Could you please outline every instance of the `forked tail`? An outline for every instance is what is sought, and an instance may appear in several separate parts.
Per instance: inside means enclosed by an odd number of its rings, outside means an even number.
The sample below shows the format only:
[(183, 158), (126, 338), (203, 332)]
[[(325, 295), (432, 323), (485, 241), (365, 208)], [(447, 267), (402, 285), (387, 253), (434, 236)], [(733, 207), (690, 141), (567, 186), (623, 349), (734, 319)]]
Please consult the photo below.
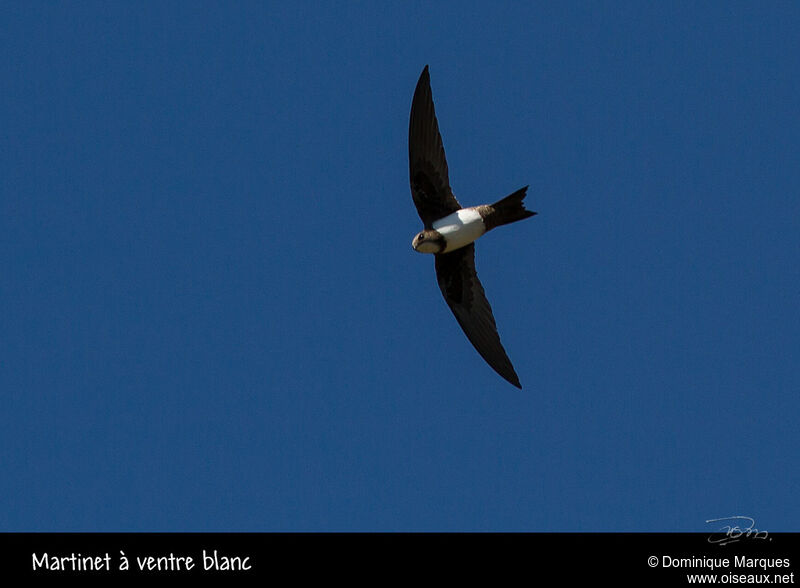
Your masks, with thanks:
[(527, 192), (528, 186), (525, 186), (506, 197), (487, 207), (489, 209), (488, 214), (482, 215), (487, 232), (493, 228), (528, 218), (537, 214), (537, 213), (525, 209), (523, 202)]

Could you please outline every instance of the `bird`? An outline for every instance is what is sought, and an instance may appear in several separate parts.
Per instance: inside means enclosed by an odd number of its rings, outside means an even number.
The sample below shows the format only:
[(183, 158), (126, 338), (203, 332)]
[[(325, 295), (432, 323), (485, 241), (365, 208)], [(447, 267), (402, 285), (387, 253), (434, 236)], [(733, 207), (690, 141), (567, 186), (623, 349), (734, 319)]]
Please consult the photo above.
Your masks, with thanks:
[(429, 68), (427, 64), (421, 73), (413, 96), (409, 124), (409, 163), (411, 195), (424, 227), (413, 239), (412, 246), (417, 252), (434, 255), (437, 281), (446, 302), (467, 338), (489, 366), (508, 382), (518, 388), (522, 388), (519, 378), (500, 340), (492, 310), (476, 273), (474, 241), (496, 227), (529, 218), (538, 213), (526, 209), (523, 202), (529, 186), (525, 186), (494, 203), (464, 208), (455, 197), (450, 186), (447, 162), (435, 112), (430, 83)]

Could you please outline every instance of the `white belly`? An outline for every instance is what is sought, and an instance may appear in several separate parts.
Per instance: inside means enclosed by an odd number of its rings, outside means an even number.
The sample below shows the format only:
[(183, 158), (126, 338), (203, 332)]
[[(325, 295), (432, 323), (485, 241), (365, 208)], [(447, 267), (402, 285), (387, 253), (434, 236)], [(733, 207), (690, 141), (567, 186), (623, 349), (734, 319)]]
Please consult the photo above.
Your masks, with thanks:
[(448, 252), (465, 246), (471, 243), (485, 233), (485, 227), (483, 221), (477, 210), (468, 208), (460, 210), (432, 223), (432, 227), (444, 237), (447, 245), (444, 252)]

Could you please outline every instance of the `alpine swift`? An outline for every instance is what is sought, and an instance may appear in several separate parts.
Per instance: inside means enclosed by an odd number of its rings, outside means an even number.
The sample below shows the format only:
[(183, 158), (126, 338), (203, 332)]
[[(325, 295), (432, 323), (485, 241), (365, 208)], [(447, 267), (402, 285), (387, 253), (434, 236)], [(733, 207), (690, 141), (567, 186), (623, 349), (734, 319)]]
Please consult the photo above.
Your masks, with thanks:
[(493, 204), (463, 208), (454, 196), (449, 183), (448, 169), (433, 102), (427, 64), (421, 74), (412, 101), (409, 129), (409, 158), (411, 191), (413, 200), (425, 228), (413, 238), (412, 246), (417, 252), (434, 254), (437, 280), (444, 298), (467, 337), (481, 356), (499, 375), (518, 388), (523, 387), (501, 343), (492, 311), (476, 272), (474, 256), (474, 241), (493, 228), (531, 217), (538, 213), (524, 209), (523, 202), (528, 186), (522, 188)]

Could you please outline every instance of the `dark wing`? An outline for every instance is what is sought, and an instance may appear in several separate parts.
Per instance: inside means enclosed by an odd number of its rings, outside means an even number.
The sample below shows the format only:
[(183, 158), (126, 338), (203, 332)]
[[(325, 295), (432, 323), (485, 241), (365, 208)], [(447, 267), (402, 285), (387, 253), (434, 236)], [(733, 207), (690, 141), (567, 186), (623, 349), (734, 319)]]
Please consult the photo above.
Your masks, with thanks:
[(438, 283), (445, 299), (465, 334), (478, 352), (495, 371), (514, 386), (521, 388), (519, 379), (501, 343), (491, 308), (476, 273), (474, 257), (474, 243), (451, 252), (435, 255), (435, 265)]
[(430, 229), (433, 222), (460, 209), (460, 205), (452, 193), (449, 183), (448, 168), (435, 114), (427, 64), (420, 77), (413, 97), (409, 128), (409, 157), (411, 190), (414, 203), (426, 229)]

